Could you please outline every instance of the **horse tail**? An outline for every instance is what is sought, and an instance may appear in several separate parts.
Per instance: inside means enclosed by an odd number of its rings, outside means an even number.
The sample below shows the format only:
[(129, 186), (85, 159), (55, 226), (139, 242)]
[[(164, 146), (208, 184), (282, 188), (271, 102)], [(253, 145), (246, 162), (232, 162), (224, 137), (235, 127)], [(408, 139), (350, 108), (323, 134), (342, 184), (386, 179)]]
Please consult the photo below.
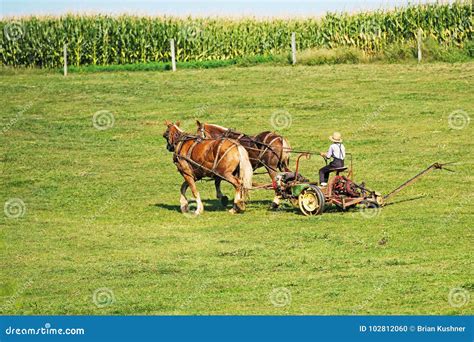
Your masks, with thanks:
[(283, 137), (282, 138), (282, 150), (281, 157), (279, 165), (281, 171), (290, 171), (289, 166), (290, 153), (291, 147), (288, 141)]
[(243, 146), (239, 144), (238, 147), (237, 145), (240, 158), (239, 169), (239, 173), (241, 184), (242, 184), (244, 193), (245, 193), (252, 188), (252, 183), (253, 169), (249, 159), (248, 153)]

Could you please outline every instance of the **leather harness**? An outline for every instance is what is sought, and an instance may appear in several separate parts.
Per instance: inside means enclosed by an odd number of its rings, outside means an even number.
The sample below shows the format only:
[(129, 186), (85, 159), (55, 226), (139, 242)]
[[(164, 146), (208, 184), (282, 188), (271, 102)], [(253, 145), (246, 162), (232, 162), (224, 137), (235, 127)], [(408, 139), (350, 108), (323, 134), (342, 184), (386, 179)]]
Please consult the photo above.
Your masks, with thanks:
[[(174, 150), (173, 160), (176, 165), (181, 172), (186, 173), (179, 166), (180, 160), (184, 160), (192, 165), (205, 170), (216, 175), (217, 176), (225, 179), (225, 177), (218, 173), (216, 169), (219, 164), (230, 150), (234, 147), (238, 147), (235, 143), (229, 148), (218, 158), (222, 145), (225, 141), (231, 139), (221, 139), (218, 146), (216, 155), (212, 169), (207, 168), (192, 159), (192, 153), (194, 149), (198, 144), (202, 142), (201, 137), (185, 136), (179, 139)], [(186, 156), (181, 155), (181, 151), (184, 143), (193, 139), (193, 142), (186, 154)], [(194, 178), (192, 179), (196, 179), (195, 175), (186, 174)]]
[(274, 154), (278, 156), (278, 164), (280, 164), (282, 159), (282, 154), (283, 152), (279, 155), (272, 149), (271, 144), (275, 141), (279, 139), (283, 146), (283, 138), (280, 136), (278, 136), (273, 139), (267, 144), (266, 141), (267, 137), (272, 134), (272, 132), (268, 132), (262, 142), (257, 141), (251, 137), (245, 134), (236, 132), (231, 129), (227, 129), (223, 136), (228, 138), (231, 133), (239, 134), (237, 138), (231, 138), (238, 141), (240, 141), (244, 137), (246, 137), (257, 146), (260, 145), (266, 148), (263, 149), (250, 147), (250, 146), (246, 147), (249, 149), (260, 150), (260, 152), (257, 158), (248, 158), (250, 159), (259, 161), (263, 166), (275, 172), (279, 172), (276, 169), (266, 164), (262, 159), (266, 152), (269, 150)]

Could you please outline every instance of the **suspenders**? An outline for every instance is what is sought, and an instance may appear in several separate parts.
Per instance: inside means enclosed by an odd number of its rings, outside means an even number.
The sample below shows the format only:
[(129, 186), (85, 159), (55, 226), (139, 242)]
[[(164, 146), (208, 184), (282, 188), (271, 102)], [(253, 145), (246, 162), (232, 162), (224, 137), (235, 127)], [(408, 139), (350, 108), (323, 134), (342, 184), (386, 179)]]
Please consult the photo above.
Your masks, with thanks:
[(345, 156), (342, 150), (341, 143), (334, 143), (339, 147), (340, 155), (341, 158), (336, 158), (333, 154), (332, 158), (333, 157), (337, 159), (344, 160), (345, 158)]

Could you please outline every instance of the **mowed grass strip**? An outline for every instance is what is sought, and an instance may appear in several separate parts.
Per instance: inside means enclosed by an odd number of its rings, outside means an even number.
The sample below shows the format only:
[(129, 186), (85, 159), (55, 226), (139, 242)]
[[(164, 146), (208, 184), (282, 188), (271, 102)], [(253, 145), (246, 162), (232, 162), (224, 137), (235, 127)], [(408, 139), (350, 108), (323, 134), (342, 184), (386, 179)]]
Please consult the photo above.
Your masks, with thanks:
[[(13, 197), (24, 201), (26, 212), (19, 219), (0, 215), (1, 278), (0, 309), (2, 314), (470, 314), (474, 313), (472, 301), (453, 307), (447, 299), (451, 289), (459, 288), (473, 296), (472, 231), (473, 148), (472, 122), (461, 129), (449, 125), (448, 116), (456, 110), (467, 118), (474, 113), (472, 93), (474, 63), (461, 64), (320, 66), (231, 68), (208, 70), (182, 70), (175, 73), (120, 72), (61, 75), (47, 71), (2, 69), (0, 83), (3, 104), (0, 118), (1, 180), (1, 205)], [(164, 120), (181, 120), (183, 129), (195, 132), (195, 118), (252, 133), (274, 128), (287, 137), (294, 148), (320, 151), (328, 147), (327, 137), (336, 129), (343, 133), (347, 150), (354, 154), (355, 179), (385, 194), (433, 162), (459, 161), (455, 173), (434, 171), (396, 197), (395, 202), (370, 219), (355, 211), (342, 212), (331, 209), (320, 217), (306, 218), (287, 205), (278, 212), (267, 212), (273, 193), (253, 190), (245, 215), (231, 215), (215, 201), (213, 182), (200, 182), (198, 186), (206, 205), (203, 216), (191, 219), (179, 213), (179, 188), (182, 181), (162, 138)], [(113, 113), (114, 126), (102, 131), (93, 127), (93, 115), (100, 110)], [(313, 180), (324, 161), (315, 155), (310, 161), (302, 160), (302, 173)], [(285, 116), (287, 125), (273, 128), (270, 121), (274, 113)], [(270, 179), (260, 174), (254, 180), (263, 183)], [(275, 289), (291, 296), (275, 297)], [(224, 192), (232, 197), (231, 186), (225, 185)]]

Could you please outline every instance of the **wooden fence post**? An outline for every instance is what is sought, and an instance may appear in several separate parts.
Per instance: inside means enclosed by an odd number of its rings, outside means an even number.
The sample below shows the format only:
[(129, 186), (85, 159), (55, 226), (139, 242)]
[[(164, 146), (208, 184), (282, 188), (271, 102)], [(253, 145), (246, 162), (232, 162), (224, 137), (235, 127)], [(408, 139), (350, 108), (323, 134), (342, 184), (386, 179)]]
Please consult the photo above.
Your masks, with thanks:
[(291, 38), (292, 57), (292, 64), (295, 65), (296, 63), (296, 36), (295, 32), (293, 32)]
[(63, 47), (63, 51), (64, 65), (63, 69), (64, 75), (65, 76), (67, 76), (67, 44), (65, 43)]
[(176, 67), (175, 52), (175, 48), (174, 39), (170, 39), (171, 56), (172, 60), (172, 70), (173, 72), (176, 71)]
[(417, 39), (418, 57), (418, 63), (421, 63), (422, 57), (422, 53), (421, 49), (422, 45), (422, 32), (421, 28), (419, 28), (417, 34)]

